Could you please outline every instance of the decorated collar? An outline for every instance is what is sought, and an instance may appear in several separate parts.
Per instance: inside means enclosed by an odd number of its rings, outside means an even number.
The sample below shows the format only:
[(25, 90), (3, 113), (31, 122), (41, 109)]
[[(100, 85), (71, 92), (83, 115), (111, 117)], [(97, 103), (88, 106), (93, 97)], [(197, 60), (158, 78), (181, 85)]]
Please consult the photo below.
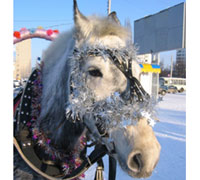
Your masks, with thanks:
[[(28, 81), (23, 93), (21, 101), (19, 118), (21, 124), (22, 122), (23, 126), (28, 128), (31, 136), (32, 136), (32, 141), (36, 146), (40, 147), (43, 151), (50, 159), (50, 161), (55, 162), (60, 162), (59, 164), (61, 165), (63, 170), (64, 174), (68, 175), (69, 174), (75, 169), (80, 166), (80, 165), (82, 161), (80, 158), (80, 154), (86, 146), (86, 137), (84, 133), (79, 139), (78, 142), (73, 150), (69, 154), (65, 154), (64, 151), (62, 152), (58, 150), (51, 145), (51, 139), (50, 139), (41, 131), (40, 130), (37, 124), (37, 120), (40, 114), (41, 110), (41, 106), (42, 82), (42, 68), (40, 67), (39, 69), (35, 69), (32, 73)], [(84, 175), (85, 174), (80, 175), (83, 177)], [(78, 177), (77, 180), (79, 179)]]

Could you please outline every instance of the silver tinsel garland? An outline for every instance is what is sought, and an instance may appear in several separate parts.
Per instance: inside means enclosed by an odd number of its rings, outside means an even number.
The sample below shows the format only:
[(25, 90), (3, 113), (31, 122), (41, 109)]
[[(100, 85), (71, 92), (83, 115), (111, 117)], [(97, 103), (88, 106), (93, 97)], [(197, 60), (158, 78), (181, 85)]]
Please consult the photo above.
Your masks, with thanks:
[[(105, 61), (109, 60), (105, 48), (105, 52), (103, 47), (87, 47), (81, 50), (76, 50), (73, 57), (73, 61), (75, 57), (74, 65), (72, 63), (71, 82), (71, 86), (73, 90), (69, 97), (69, 101), (66, 108), (66, 118), (74, 122), (78, 120), (82, 121), (85, 114), (90, 114), (90, 117), (92, 117), (96, 124), (100, 125), (100, 127), (104, 128), (107, 132), (111, 129), (115, 127), (123, 127), (127, 125), (136, 125), (138, 121), (141, 117), (146, 117), (150, 125), (153, 126), (155, 123), (156, 116), (156, 112), (154, 109), (155, 104), (155, 100), (151, 99), (145, 100), (143, 102), (139, 102), (135, 100), (128, 102), (122, 98), (118, 92), (113, 93), (112, 95), (103, 100), (99, 101), (95, 101), (95, 97), (92, 90), (86, 86), (86, 73), (81, 71), (81, 65), (87, 58), (92, 53), (93, 55), (102, 56)], [(118, 50), (114, 49), (112, 50), (119, 58), (123, 56), (120, 60), (124, 59), (127, 60), (127, 58), (134, 60), (135, 58), (134, 50), (130, 48), (130, 50)]]

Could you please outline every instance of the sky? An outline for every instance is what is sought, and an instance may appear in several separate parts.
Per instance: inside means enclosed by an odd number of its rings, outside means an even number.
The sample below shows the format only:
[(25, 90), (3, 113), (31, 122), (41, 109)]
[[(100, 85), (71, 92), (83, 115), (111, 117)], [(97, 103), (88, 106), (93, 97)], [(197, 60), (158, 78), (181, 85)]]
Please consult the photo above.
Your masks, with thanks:
[[(73, 26), (73, 0), (35, 0), (13, 0), (13, 30), (15, 31), (19, 30), (24, 27), (29, 28), (36, 28), (41, 25), (44, 29), (57, 29), (61, 32), (68, 30)], [(130, 20), (133, 29), (134, 21), (148, 15), (154, 14), (162, 10), (178, 4), (186, 0), (111, 0), (111, 11), (116, 11), (119, 19), (122, 25), (123, 25), (126, 19)], [(94, 14), (103, 16), (107, 15), (107, 0), (77, 0), (80, 11), (86, 16)], [(47, 48), (50, 42), (42, 39), (32, 39), (32, 66), (34, 66), (36, 61), (37, 57), (41, 56), (43, 50)], [(171, 51), (169, 52), (165, 52), (160, 54), (162, 60), (164, 60), (165, 64), (169, 64), (172, 55), (174, 60), (176, 51)]]

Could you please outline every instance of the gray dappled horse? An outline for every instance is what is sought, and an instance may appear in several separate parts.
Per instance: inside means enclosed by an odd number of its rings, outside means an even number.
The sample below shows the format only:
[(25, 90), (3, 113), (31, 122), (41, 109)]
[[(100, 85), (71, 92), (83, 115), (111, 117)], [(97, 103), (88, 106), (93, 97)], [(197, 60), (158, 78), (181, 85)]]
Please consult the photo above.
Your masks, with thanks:
[[(41, 70), (41, 79), (42, 89), (40, 89), (39, 100), (38, 104), (40, 104), (39, 115), (36, 113), (37, 121), (31, 125), (32, 134), (34, 141), (37, 146), (36, 150), (39, 155), (42, 150), (38, 148), (44, 149), (43, 154), (48, 157), (44, 161), (55, 162), (55, 158), (62, 162), (62, 156), (75, 152), (81, 162), (81, 153), (83, 149), (76, 151), (74, 150), (81, 137), (85, 137), (89, 142), (89, 140), (104, 144), (109, 152), (114, 146), (114, 154), (110, 151), (109, 155), (115, 158), (119, 163), (122, 169), (131, 176), (138, 178), (150, 176), (159, 159), (161, 147), (156, 138), (147, 118), (136, 112), (141, 110), (143, 106), (139, 104), (149, 100), (144, 98), (141, 102), (134, 101), (133, 96), (136, 100), (137, 92), (129, 92), (136, 87), (131, 85), (131, 80), (134, 78), (139, 80), (140, 68), (136, 60), (134, 47), (130, 43), (130, 34), (127, 29), (121, 26), (114, 12), (107, 17), (85, 17), (78, 9), (76, 1), (74, 0), (74, 19), (75, 27), (70, 31), (62, 33), (52, 43), (48, 49), (44, 52), (43, 58), (43, 64)], [(15, 154), (15, 177), (20, 179), (20, 175), (21, 169), (30, 173), (27, 166), (22, 164), (19, 157)], [(106, 136), (102, 139), (99, 127), (106, 132)], [(65, 170), (69, 173), (70, 165), (65, 163)], [(130, 115), (129, 111), (137, 114), (136, 116)], [(35, 111), (33, 104), (32, 111)], [(46, 144), (42, 141), (49, 141)], [(138, 105), (134, 107), (134, 103)], [(110, 142), (112, 140), (112, 148)]]

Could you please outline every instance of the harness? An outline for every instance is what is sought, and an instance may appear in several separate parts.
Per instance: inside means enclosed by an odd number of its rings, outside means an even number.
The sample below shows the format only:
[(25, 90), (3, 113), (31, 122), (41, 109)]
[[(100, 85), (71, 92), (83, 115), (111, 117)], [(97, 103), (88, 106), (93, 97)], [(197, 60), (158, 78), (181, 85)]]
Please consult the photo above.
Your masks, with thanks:
[[(51, 180), (56, 180), (60, 179), (67, 180), (74, 179), (80, 176), (90, 167), (97, 162), (98, 166), (95, 178), (97, 180), (101, 180), (103, 177), (102, 173), (103, 171), (103, 161), (100, 159), (108, 153), (106, 146), (98, 144), (89, 156), (85, 156), (81, 165), (73, 171), (68, 175), (63, 174), (63, 173), (57, 164), (53, 162), (46, 159), (42, 159), (36, 154), (33, 141), (29, 131), (30, 131), (28, 125), (31, 120), (31, 101), (34, 95), (33, 90), (33, 85), (38, 76), (39, 70), (37, 69), (32, 72), (26, 85), (24, 89), (25, 90), (21, 90), (14, 100), (14, 135), (13, 142), (16, 149), (22, 158), (32, 170), (44, 177)], [(116, 167), (116, 163), (114, 159), (110, 155), (109, 160), (111, 162), (109, 174), (110, 180), (114, 180), (115, 178)], [(88, 145), (89, 148), (92, 145)]]
[[(58, 164), (49, 160), (48, 157), (43, 159), (36, 154), (33, 141), (29, 131), (29, 127), (27, 125), (31, 120), (32, 109), (31, 108), (32, 98), (34, 98), (34, 88), (33, 84), (37, 79), (40, 72), (37, 68), (32, 73), (23, 91), (20, 92), (14, 100), (14, 135), (13, 142), (16, 149), (22, 158), (28, 165), (32, 169), (39, 174), (44, 177), (51, 180), (69, 180), (78, 178), (82, 174), (90, 167), (97, 162), (98, 165), (95, 176), (95, 180), (103, 180), (103, 175), (102, 173), (104, 168), (102, 159), (107, 153), (109, 156), (109, 180), (115, 180), (116, 174), (116, 160), (111, 155), (115, 153), (115, 149), (112, 143), (108, 142), (104, 137), (105, 133), (100, 133), (97, 127), (95, 128), (91, 127), (89, 122), (86, 120), (84, 122), (89, 132), (90, 132), (97, 137), (98, 141), (95, 145), (95, 148), (89, 156), (84, 155), (82, 158), (82, 162), (80, 166), (67, 175), (62, 172)], [(132, 101), (136, 96), (138, 101), (143, 102), (149, 100), (149, 95), (145, 91), (138, 80), (132, 76), (131, 65), (131, 59), (126, 60), (125, 57), (129, 55), (125, 51), (125, 56), (118, 57), (118, 53), (114, 51), (107, 49), (102, 49), (97, 49), (87, 50), (87, 54), (98, 56), (102, 54), (102, 52), (107, 54), (112, 61), (125, 76), (126, 76), (130, 83), (130, 91), (129, 99)], [(78, 49), (74, 49), (74, 53), (77, 53)], [(86, 145), (85, 149), (86, 148), (92, 146), (93, 145)]]

